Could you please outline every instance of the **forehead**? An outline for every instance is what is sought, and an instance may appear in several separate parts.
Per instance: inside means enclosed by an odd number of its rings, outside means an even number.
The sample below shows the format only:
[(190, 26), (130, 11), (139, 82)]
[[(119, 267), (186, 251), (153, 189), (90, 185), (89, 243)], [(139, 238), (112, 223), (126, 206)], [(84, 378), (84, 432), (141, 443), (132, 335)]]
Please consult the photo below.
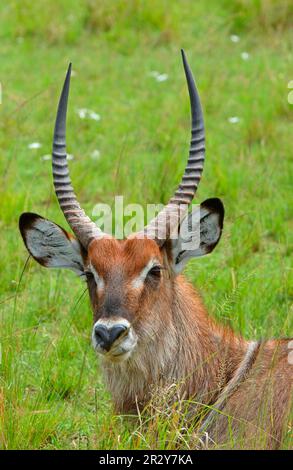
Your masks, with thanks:
[(158, 246), (153, 240), (147, 239), (135, 239), (117, 240), (113, 238), (104, 238), (99, 240), (94, 240), (90, 245), (88, 251), (88, 256), (89, 260), (95, 269), (102, 275), (119, 267), (121, 268), (130, 275), (140, 272), (152, 258), (156, 259), (160, 262), (162, 262), (162, 255)]

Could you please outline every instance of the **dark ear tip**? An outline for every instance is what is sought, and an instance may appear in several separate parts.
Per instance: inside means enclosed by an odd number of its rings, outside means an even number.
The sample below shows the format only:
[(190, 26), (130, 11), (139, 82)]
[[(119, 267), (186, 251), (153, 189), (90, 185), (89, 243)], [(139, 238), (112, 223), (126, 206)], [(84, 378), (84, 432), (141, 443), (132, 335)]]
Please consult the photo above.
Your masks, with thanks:
[(221, 229), (223, 228), (223, 224), (225, 212), (224, 205), (221, 199), (217, 198), (212, 198), (205, 200), (201, 205), (206, 208), (213, 212), (217, 213), (219, 216)]
[(35, 213), (27, 212), (25, 212), (21, 214), (19, 218), (19, 228), (21, 232), (24, 228), (29, 228), (33, 223), (35, 220), (42, 217)]

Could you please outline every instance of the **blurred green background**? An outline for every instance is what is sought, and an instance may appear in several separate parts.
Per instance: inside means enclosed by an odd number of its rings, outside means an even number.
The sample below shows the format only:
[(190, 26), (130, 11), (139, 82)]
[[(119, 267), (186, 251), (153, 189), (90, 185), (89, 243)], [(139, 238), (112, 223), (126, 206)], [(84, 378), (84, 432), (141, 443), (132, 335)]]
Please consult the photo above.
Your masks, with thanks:
[[(115, 194), (123, 194), (127, 203), (167, 202), (178, 182), (186, 161), (189, 139), (189, 103), (179, 49), (184, 48), (197, 81), (205, 114), (207, 149), (205, 169), (196, 202), (209, 197), (222, 197), (226, 208), (224, 237), (212, 256), (189, 263), (185, 273), (200, 291), (211, 314), (249, 338), (292, 335), (292, 106), (288, 99), (292, 79), (293, 3), (289, 0), (237, 0), (123, 1), (65, 0), (7, 1), (0, 4), (0, 78), (2, 94), (0, 109), (0, 227), (1, 234), (0, 281), (1, 360), (0, 369), (0, 447), (6, 448), (173, 448), (179, 420), (165, 420), (157, 415), (142, 429), (135, 419), (115, 416), (103, 384), (100, 369), (90, 344), (91, 315), (83, 284), (72, 273), (44, 270), (31, 260), (25, 266), (27, 255), (17, 228), (19, 215), (24, 211), (32, 211), (48, 217), (67, 228), (53, 193), (50, 156), (53, 126), (58, 97), (69, 61), (74, 62), (68, 121), (68, 151), (73, 156), (69, 164), (78, 197), (89, 214), (96, 202), (112, 203)], [(91, 110), (92, 114), (81, 119), (83, 109)], [(188, 448), (191, 444), (186, 438), (181, 446)]]

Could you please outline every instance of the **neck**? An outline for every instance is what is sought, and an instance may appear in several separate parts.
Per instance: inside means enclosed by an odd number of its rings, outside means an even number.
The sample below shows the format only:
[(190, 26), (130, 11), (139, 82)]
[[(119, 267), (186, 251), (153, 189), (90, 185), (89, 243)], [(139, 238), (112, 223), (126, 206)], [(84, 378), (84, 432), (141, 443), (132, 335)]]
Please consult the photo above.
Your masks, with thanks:
[[(187, 398), (196, 397), (196, 401), (207, 404), (215, 400), (220, 392), (233, 375), (244, 356), (248, 343), (242, 338), (238, 336), (229, 328), (222, 327), (209, 317), (198, 295), (190, 285), (179, 275), (175, 280), (171, 290), (155, 306), (155, 314), (156, 322), (152, 321), (152, 328), (148, 327), (148, 336), (139, 345), (129, 360), (120, 364), (110, 364), (105, 362), (106, 379), (118, 411), (134, 410), (139, 405), (144, 406), (151, 397), (151, 392), (158, 386), (168, 386), (175, 383), (180, 387), (175, 389)], [(171, 307), (167, 313), (162, 311), (165, 306), (159, 304), (165, 302), (168, 294)]]

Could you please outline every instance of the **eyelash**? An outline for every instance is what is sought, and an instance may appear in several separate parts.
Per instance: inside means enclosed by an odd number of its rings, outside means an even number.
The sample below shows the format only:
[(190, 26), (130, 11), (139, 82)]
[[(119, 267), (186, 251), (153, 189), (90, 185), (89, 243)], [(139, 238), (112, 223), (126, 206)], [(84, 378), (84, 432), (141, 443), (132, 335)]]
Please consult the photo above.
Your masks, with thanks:
[(91, 271), (84, 271), (81, 276), (82, 277), (86, 280), (89, 281), (93, 279), (94, 279), (94, 277)]

